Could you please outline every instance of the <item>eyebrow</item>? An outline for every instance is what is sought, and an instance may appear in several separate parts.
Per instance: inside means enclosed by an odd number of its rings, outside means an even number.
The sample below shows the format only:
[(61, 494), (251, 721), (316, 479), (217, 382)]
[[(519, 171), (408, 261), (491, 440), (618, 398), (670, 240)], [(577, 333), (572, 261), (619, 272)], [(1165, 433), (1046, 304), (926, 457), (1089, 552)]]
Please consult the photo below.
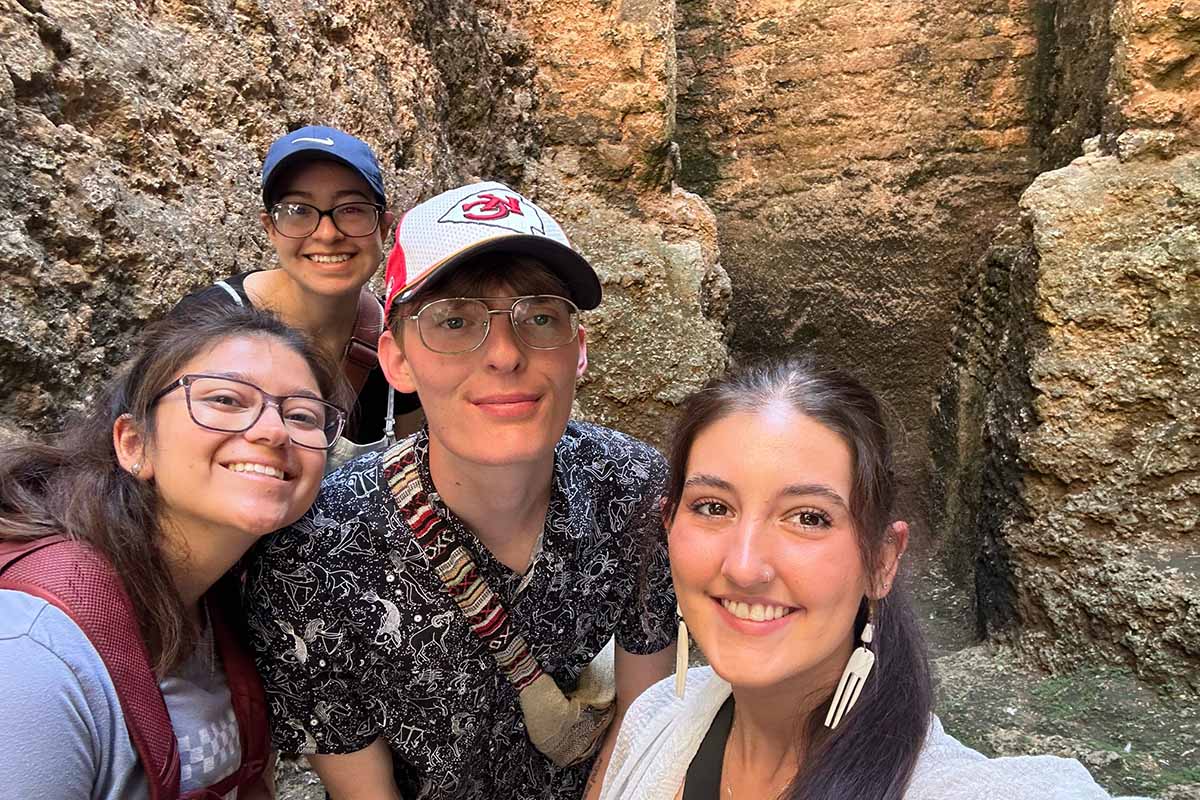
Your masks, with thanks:
[[(211, 371), (204, 374), (211, 376), (228, 378), (252, 385), (264, 392), (252, 378), (244, 373), (231, 371)], [(283, 397), (294, 396), (300, 396), (320, 400), (324, 399), (319, 394), (307, 388), (299, 387), (287, 391), (277, 396)]]
[(804, 496), (815, 495), (823, 497), (845, 508), (846, 504), (841, 495), (832, 488), (823, 484), (793, 484), (784, 488), (779, 494), (789, 496)]
[[(846, 503), (839, 493), (826, 484), (792, 484), (785, 487), (778, 494), (782, 496), (808, 496), (815, 495), (823, 497), (845, 508)], [(700, 473), (688, 476), (683, 487), (705, 487), (734, 492), (735, 488), (731, 483), (722, 478), (709, 474)]]
[(687, 487), (699, 486), (720, 489), (728, 491), (733, 491), (735, 487), (727, 481), (714, 475), (704, 474), (694, 474), (686, 479), (684, 486)]
[[(360, 197), (371, 201), (371, 199), (368, 194), (356, 189), (337, 190), (332, 196), (336, 200), (347, 197)], [(279, 195), (281, 199), (291, 196), (296, 196), (306, 199), (313, 199), (313, 193), (301, 190), (288, 190)]]

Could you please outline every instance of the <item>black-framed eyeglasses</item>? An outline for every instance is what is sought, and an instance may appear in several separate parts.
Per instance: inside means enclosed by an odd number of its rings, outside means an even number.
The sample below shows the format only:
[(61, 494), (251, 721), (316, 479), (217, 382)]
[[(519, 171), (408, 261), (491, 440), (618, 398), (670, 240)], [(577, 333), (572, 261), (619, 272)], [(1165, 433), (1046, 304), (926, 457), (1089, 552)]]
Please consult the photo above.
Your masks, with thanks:
[(151, 401), (151, 407), (172, 391), (183, 386), (188, 412), (193, 422), (200, 427), (218, 432), (235, 433), (246, 431), (256, 424), (268, 406), (277, 410), (293, 444), (309, 449), (327, 450), (334, 446), (345, 423), (346, 412), (335, 405), (307, 395), (273, 395), (244, 380), (215, 375), (193, 373), (184, 375), (156, 394)]
[(274, 204), (269, 210), (269, 215), (276, 231), (286, 238), (302, 239), (308, 237), (318, 229), (322, 218), (329, 216), (336, 229), (344, 235), (353, 238), (371, 235), (377, 231), (384, 208), (378, 204), (360, 201), (343, 203), (324, 210), (307, 203), (285, 201)]
[[(461, 354), (480, 348), (489, 333), (492, 314), (507, 314), (518, 339), (528, 347), (541, 350), (551, 350), (567, 345), (577, 337), (579, 310), (572, 301), (556, 295), (532, 295), (512, 298), (446, 298), (433, 301), (421, 307), (416, 314), (400, 318), (416, 321), (420, 339), (429, 350), (443, 354)], [(492, 308), (489, 303), (511, 301), (509, 308)]]

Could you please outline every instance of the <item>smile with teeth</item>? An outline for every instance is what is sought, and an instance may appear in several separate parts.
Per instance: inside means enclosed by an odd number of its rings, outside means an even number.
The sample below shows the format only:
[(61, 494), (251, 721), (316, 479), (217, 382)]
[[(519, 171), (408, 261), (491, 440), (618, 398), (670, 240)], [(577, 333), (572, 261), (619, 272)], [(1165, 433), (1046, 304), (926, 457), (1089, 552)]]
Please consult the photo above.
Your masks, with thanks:
[(341, 263), (349, 260), (352, 256), (348, 254), (325, 255), (321, 254), (310, 254), (305, 257), (318, 263), (329, 264)]
[(270, 466), (261, 464), (245, 462), (234, 462), (225, 467), (231, 471), (240, 473), (251, 472), (264, 475), (282, 480), (285, 479), (285, 473), (280, 469)]
[(761, 604), (750, 604), (726, 599), (722, 599), (721, 604), (730, 614), (739, 619), (757, 622), (772, 621), (793, 613), (796, 609), (787, 607)]

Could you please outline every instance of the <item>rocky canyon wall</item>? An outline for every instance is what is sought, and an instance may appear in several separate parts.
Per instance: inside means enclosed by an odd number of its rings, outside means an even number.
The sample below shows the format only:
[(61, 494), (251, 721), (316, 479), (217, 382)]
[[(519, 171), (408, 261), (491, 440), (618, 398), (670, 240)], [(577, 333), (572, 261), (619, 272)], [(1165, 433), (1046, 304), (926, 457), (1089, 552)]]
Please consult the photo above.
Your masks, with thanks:
[(1109, 64), (1085, 154), (1038, 177), (1021, 198), (1023, 221), (995, 241), (961, 306), (951, 369), (939, 397), (933, 424), (935, 520), (949, 564), (974, 585), (980, 630), (1015, 641), (1031, 658), (1054, 668), (1100, 659), (1131, 665), (1144, 677), (1200, 687), (1200, 413), (1194, 400), (1200, 384), (1200, 144), (1195, 122), (1200, 96), (1200, 8), (1164, 1), (1091, 4), (1091, 19), (1104, 18), (1108, 36), (1070, 41), (1059, 51), (1057, 77), (1065, 92), (1079, 94), (1087, 60)]
[(908, 431), (909, 466), (931, 479), (932, 531), (940, 556), (973, 597), (981, 632), (1012, 639), (1045, 664), (1061, 667), (1086, 654), (1131, 663), (1149, 678), (1190, 680), (1200, 654), (1197, 517), (1200, 500), (1198, 230), (1200, 10), (1178, 0), (900, 0), (531, 0), (345, 1), (336, 6), (259, 0), (92, 2), (86, 0), (1, 0), (0, 30), (0, 372), (0, 427), (54, 430), (122, 360), (134, 333), (191, 287), (271, 260), (257, 221), (257, 167), (268, 143), (289, 128), (326, 121), (360, 134), (378, 150), (396, 210), (472, 177), (505, 179), (549, 207), (603, 274), (607, 303), (588, 317), (591, 368), (579, 394), (580, 413), (661, 443), (678, 400), (725, 367), (725, 340), (739, 359), (815, 347), (862, 374), (886, 396)]
[(866, 376), (895, 406), (909, 434), (911, 466), (923, 467), (929, 398), (945, 364), (955, 299), (968, 269), (983, 253), (998, 222), (1016, 218), (1016, 199), (1038, 170), (1039, 153), (1032, 139), (1038, 111), (1033, 102), (1039, 77), (1037, 13), (1032, 1), (955, 3), (804, 0), (679, 0), (679, 115), (683, 184), (707, 198), (717, 216), (723, 260), (732, 280), (731, 345), (734, 356), (751, 357), (813, 347)]

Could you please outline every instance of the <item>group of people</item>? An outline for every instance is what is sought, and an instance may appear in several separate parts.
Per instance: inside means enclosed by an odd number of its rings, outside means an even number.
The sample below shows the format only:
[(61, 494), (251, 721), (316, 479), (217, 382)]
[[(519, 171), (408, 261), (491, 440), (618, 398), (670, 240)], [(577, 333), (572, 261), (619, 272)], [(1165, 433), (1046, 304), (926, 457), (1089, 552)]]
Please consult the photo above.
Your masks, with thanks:
[[(378, 162), (366, 144), (337, 129), (310, 126), (273, 143), (263, 164), (261, 222), (278, 258), (278, 267), (235, 275), (188, 296), (142, 334), (135, 357), (57, 438), (0, 445), (0, 715), (7, 723), (0, 768), (5, 797), (64, 800), (187, 797), (255, 799), (273, 796), (269, 750), (307, 756), (333, 800), (559, 799), (1108, 798), (1077, 762), (1047, 756), (987, 759), (947, 735), (934, 715), (927, 653), (900, 583), (909, 527), (896, 517), (892, 443), (879, 401), (858, 379), (807, 356), (749, 368), (717, 381), (685, 402), (667, 459), (633, 436), (571, 418), (576, 382), (587, 368), (587, 335), (579, 314), (601, 304), (601, 281), (550, 214), (511, 188), (492, 181), (451, 189), (393, 217)], [(395, 222), (382, 302), (367, 289)], [(148, 707), (165, 707), (170, 727), (150, 736), (142, 720)], [(148, 696), (129, 677), (133, 661), (152, 677)], [(688, 669), (691, 639), (708, 666)]]

